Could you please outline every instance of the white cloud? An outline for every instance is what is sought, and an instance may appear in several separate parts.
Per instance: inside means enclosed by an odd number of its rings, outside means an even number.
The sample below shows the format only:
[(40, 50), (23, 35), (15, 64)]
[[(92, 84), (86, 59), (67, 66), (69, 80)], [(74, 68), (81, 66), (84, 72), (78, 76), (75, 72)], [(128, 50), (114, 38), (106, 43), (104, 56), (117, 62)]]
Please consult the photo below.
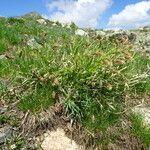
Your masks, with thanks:
[(64, 23), (73, 22), (79, 26), (80, 27), (97, 27), (98, 23), (98, 20), (105, 10), (111, 6), (112, 2), (112, 0), (58, 0), (52, 2), (47, 5), (48, 9), (50, 13), (50, 16), (48, 16), (49, 19), (62, 22)]
[(112, 15), (109, 21), (108, 26), (109, 27), (113, 27), (128, 28), (132, 28), (146, 25), (150, 25), (150, 1), (141, 1), (143, 2), (139, 2), (135, 4), (127, 5), (120, 13)]

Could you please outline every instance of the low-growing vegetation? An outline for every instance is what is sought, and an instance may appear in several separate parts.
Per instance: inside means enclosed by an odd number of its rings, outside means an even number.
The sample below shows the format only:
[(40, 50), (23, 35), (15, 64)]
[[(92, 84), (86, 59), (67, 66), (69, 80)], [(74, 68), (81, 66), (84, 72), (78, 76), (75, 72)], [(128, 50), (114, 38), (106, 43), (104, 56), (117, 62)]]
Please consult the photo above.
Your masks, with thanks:
[(143, 120), (142, 116), (141, 116), (137, 114), (131, 114), (130, 118), (132, 125), (131, 132), (141, 140), (144, 144), (145, 145), (148, 147), (150, 146), (150, 127), (147, 125), (145, 125)]
[[(75, 35), (74, 32), (77, 27), (73, 23), (71, 28), (63, 27), (59, 24), (53, 26), (51, 22), (47, 20), (47, 25), (42, 25), (37, 23), (36, 20), (24, 17), (19, 19), (13, 18), (3, 19), (0, 23), (0, 91), (1, 101), (5, 99), (6, 103), (10, 105), (15, 102), (17, 109), (24, 112), (28, 112), (35, 114), (58, 103), (63, 107), (63, 112), (69, 119), (80, 122), (88, 131), (94, 134), (98, 132), (106, 136), (107, 129), (111, 127), (122, 119), (126, 107), (125, 101), (125, 97), (134, 94), (148, 94), (150, 90), (150, 78), (149, 69), (150, 61), (149, 56), (143, 55), (134, 51), (130, 42), (125, 44), (115, 40), (110, 41), (106, 39), (93, 38), (89, 37), (83, 37)], [(150, 144), (149, 141), (150, 137), (149, 131), (141, 126), (141, 120), (137, 118), (133, 117), (133, 133), (139, 137), (146, 146)], [(3, 122), (7, 121), (7, 117), (0, 117)], [(7, 79), (7, 83), (3, 82)], [(2, 55), (6, 57), (1, 58)], [(32, 42), (28, 42), (32, 39)]]

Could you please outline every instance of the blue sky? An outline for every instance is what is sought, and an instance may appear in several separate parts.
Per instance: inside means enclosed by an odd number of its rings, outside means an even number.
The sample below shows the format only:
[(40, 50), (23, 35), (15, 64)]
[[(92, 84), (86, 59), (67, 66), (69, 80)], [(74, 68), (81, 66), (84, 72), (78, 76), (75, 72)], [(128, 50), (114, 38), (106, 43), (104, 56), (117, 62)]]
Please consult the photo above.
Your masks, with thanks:
[[(74, 21), (77, 25), (83, 27), (106, 28), (120, 28), (118, 27), (127, 28), (131, 28), (144, 25), (150, 25), (150, 1), (148, 0), (0, 0), (0, 16), (8, 16), (6, 17), (15, 16), (19, 16), (29, 12), (34, 11), (38, 12), (43, 15), (52, 20), (58, 20), (62, 22)], [(137, 15), (134, 14), (136, 13)]]

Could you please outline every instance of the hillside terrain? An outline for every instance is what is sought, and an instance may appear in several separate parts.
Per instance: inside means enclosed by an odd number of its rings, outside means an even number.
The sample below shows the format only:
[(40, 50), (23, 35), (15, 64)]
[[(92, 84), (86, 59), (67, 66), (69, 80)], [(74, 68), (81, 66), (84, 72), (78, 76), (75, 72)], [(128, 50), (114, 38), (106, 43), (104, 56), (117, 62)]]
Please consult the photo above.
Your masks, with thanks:
[(74, 23), (66, 24), (51, 21), (43, 18), (38, 13), (30, 13), (20, 17), (10, 18), (0, 17), (0, 149), (5, 150), (96, 150), (150, 150), (150, 27), (142, 27), (138, 29), (130, 30), (116, 30), (79, 29)]

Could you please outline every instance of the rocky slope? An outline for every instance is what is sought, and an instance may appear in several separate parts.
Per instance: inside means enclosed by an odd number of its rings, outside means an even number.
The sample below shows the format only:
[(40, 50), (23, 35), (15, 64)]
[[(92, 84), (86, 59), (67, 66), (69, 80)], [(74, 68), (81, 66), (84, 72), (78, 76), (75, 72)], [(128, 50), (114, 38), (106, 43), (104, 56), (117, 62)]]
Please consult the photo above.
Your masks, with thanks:
[[(47, 150), (71, 150), (88, 149), (94, 150), (101, 149), (126, 150), (143, 149), (148, 150), (150, 144), (149, 140), (150, 136), (149, 124), (150, 120), (150, 101), (149, 97), (150, 83), (150, 27), (145, 27), (133, 30), (117, 30), (119, 31), (107, 30), (81, 29), (74, 24), (63, 24), (45, 19), (38, 14), (33, 12), (20, 17), (12, 18), (0, 18), (0, 119), (0, 149), (5, 150), (9, 149), (12, 150), (42, 149)], [(129, 117), (131, 113), (142, 116), (141, 120), (135, 117)]]

